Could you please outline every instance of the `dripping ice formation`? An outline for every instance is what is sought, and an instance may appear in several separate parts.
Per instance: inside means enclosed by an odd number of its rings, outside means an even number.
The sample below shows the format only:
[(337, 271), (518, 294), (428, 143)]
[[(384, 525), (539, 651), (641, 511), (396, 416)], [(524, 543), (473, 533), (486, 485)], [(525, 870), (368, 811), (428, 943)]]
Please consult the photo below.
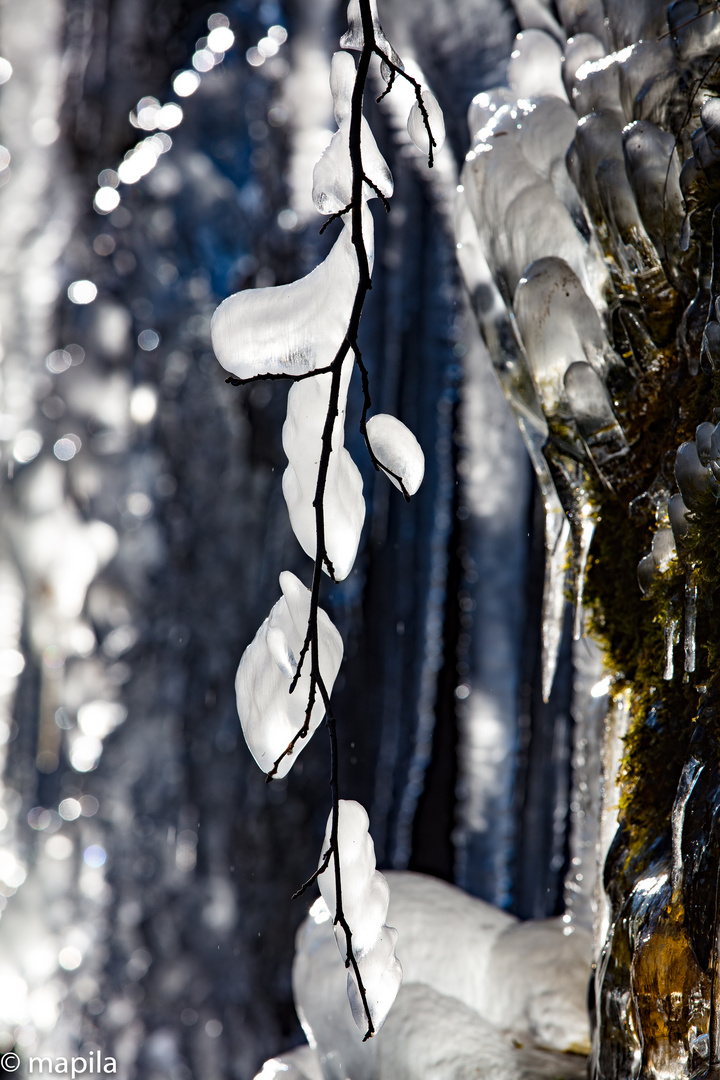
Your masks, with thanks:
[[(355, 956), (365, 988), (371, 1018), (376, 1031), (381, 1028), (396, 997), (402, 981), (402, 967), (395, 954), (398, 931), (386, 924), (390, 892), (386, 879), (376, 868), (374, 845), (370, 836), (368, 815), (362, 806), (355, 801), (339, 800), (338, 841), (340, 870), (343, 887), (343, 907), (345, 916), (352, 930), (351, 947), (342, 925), (336, 924), (334, 928), (337, 946), (344, 961), (350, 946)], [(329, 913), (336, 910), (335, 865), (336, 856), (332, 854), (326, 869), (318, 879), (321, 894)], [(347, 991), (355, 1024), (362, 1032), (366, 1028), (366, 1017), (354, 972), (351, 968), (347, 976)], [(323, 851), (331, 849), (332, 814), (326, 829)]]
[(425, 465), (423, 452), (413, 433), (397, 418), (388, 414), (375, 414), (367, 422), (367, 435), (371, 450), (393, 485), (410, 496), (416, 493), (423, 479)]
[[(235, 682), (238, 712), (245, 740), (260, 768), (267, 774), (304, 726), (310, 686), (309, 665), (305, 664), (293, 693), (289, 692), (306, 635), (310, 610), (310, 592), (294, 574), (286, 571), (280, 575), (281, 599), (276, 603), (242, 656)], [(322, 608), (318, 612), (319, 667), (329, 694), (334, 684), (343, 655), (342, 638)], [(310, 714), (306, 738), (297, 739), (291, 752), (282, 757), (275, 774), (279, 778), (285, 776), (325, 715), (325, 708), (318, 695)]]

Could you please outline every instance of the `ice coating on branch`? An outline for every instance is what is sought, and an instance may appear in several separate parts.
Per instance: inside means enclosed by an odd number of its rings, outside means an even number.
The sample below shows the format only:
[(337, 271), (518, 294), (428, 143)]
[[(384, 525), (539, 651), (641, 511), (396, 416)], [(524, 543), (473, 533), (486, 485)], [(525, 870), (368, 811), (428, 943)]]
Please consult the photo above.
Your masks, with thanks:
[[(314, 169), (312, 198), (318, 210), (324, 214), (333, 214), (348, 208), (352, 198), (352, 179), (353, 175), (349, 144), (350, 134), (351, 99), (356, 70), (352, 56), (346, 52), (336, 52), (332, 59), (330, 83), (333, 95), (334, 113), (338, 129)], [(369, 125), (363, 116), (361, 134), (362, 161), (365, 174), (386, 199), (393, 195), (393, 180), (389, 169), (379, 150)], [(367, 200), (377, 197), (377, 193), (369, 183), (363, 186), (363, 197)]]
[[(331, 364), (347, 332), (358, 283), (358, 264), (349, 229), (343, 228), (326, 259), (301, 280), (285, 285), (243, 291), (226, 298), (216, 310), (211, 321), (212, 346), (221, 365), (236, 378), (247, 379), (266, 374), (300, 375)], [(372, 261), (372, 222), (364, 218), (363, 231)]]
[[(443, 113), (434, 95), (425, 87), (421, 92), (422, 101), (427, 114), (428, 122), (433, 140), (433, 151), (438, 152), (443, 146), (445, 139), (445, 129)], [(425, 155), (430, 153), (431, 144), (424, 118), (417, 99), (411, 107), (407, 123), (408, 133), (413, 142)]]
[[(364, 36), (362, 22), (360, 0), (350, 0), (347, 10), (348, 29), (340, 40), (340, 48), (356, 51), (361, 51), (364, 45)], [(375, 41), (378, 47), (399, 66), (398, 59), (391, 45), (385, 36), (379, 21), (377, 6), (377, 0), (370, 0), (370, 8)]]
[(423, 452), (416, 438), (409, 428), (394, 416), (387, 414), (376, 414), (367, 421), (367, 436), (373, 453), (395, 487), (411, 496), (417, 491), (423, 479), (425, 465)]
[[(289, 462), (283, 476), (282, 487), (293, 531), (306, 553), (314, 560), (317, 549), (317, 530), (316, 511), (314, 507), (322, 442), (331, 389), (331, 374), (324, 374), (295, 383), (288, 394), (287, 415), (282, 431), (283, 446)], [(325, 546), (336, 581), (343, 580), (351, 570), (355, 559), (365, 516), (365, 505), (362, 493), (362, 479), (358, 469), (344, 445), (344, 423), (347, 393), (354, 359), (349, 355), (343, 363), (337, 416), (334, 421), (323, 503)]]
[[(267, 773), (304, 725), (310, 690), (310, 657), (306, 654), (300, 678), (293, 693), (288, 693), (307, 632), (311, 600), (311, 593), (293, 573), (284, 571), (279, 580), (283, 596), (274, 606), (241, 658), (235, 683), (238, 713), (246, 742), (260, 768)], [(319, 669), (329, 695), (341, 664), (343, 644), (339, 633), (323, 609), (318, 608)], [(278, 778), (285, 776), (308, 740), (298, 739), (292, 751), (282, 759), (274, 775)], [(325, 708), (317, 692), (308, 727), (309, 738), (324, 718)]]
[(541, 30), (529, 29), (518, 34), (515, 40), (515, 46), (508, 64), (507, 76), (508, 84), (518, 98), (530, 98), (551, 95), (566, 100), (566, 95), (561, 76), (562, 49), (553, 37)]
[[(397, 931), (385, 924), (389, 901), (389, 888), (385, 877), (376, 870), (374, 845), (369, 833), (369, 819), (363, 807), (355, 801), (339, 800), (338, 837), (339, 862), (342, 885), (342, 910), (352, 933), (352, 951), (357, 961), (375, 1031), (380, 1029), (394, 1001), (402, 981), (402, 968), (395, 954)], [(325, 871), (317, 878), (321, 893), (330, 912), (336, 911), (335, 858), (333, 854)], [(353, 970), (349, 968), (347, 987), (354, 1020), (359, 1029), (365, 1030), (367, 1021)], [(335, 938), (344, 961), (349, 953), (345, 930), (338, 923), (335, 927)], [(333, 821), (330, 813), (322, 853), (330, 847)]]

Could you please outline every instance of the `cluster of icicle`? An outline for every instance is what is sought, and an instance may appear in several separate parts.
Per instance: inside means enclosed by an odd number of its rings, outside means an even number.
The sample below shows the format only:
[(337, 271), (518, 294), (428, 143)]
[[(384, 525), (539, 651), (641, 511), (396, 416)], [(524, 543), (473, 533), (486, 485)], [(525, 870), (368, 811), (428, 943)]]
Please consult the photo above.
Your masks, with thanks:
[[(627, 439), (616, 415), (618, 401), (652, 365), (658, 342), (665, 345), (678, 295), (693, 295), (687, 255), (693, 224), (686, 195), (699, 171), (720, 166), (719, 102), (709, 96), (702, 109), (702, 128), (693, 138), (692, 176), (681, 166), (668, 118), (679, 79), (699, 51), (697, 37), (718, 37), (718, 17), (710, 5), (609, 0), (558, 0), (557, 4), (517, 1), (516, 10), (522, 27), (508, 66), (507, 84), (476, 96), (468, 112), (471, 142), (459, 189), (456, 231), (459, 261), (506, 397), (515, 414), (535, 468), (545, 505), (547, 558), (543, 621), (543, 693), (550, 695), (562, 627), (567, 568), (571, 565), (576, 606), (575, 637), (582, 633), (582, 582), (596, 517), (586, 478), (592, 470), (606, 485), (628, 451)], [(698, 336), (710, 363), (720, 360), (720, 306), (715, 307), (715, 286), (706, 281), (684, 318), (681, 343), (693, 371), (693, 350)], [(678, 497), (654, 498), (660, 528), (650, 556), (640, 565), (644, 588), (651, 573), (665, 571), (675, 545), (667, 520), (685, 521)], [(705, 425), (696, 453), (686, 444), (678, 454), (678, 481), (686, 504), (689, 471), (699, 485), (713, 483)], [(687, 644), (687, 664), (694, 664), (694, 645)], [(694, 618), (688, 589), (688, 626)]]
[[(350, 144), (355, 62), (349, 51), (334, 54), (330, 79), (337, 130), (314, 170), (312, 200), (321, 214), (342, 218), (341, 233), (324, 261), (305, 277), (288, 285), (250, 290), (230, 296), (216, 309), (211, 326), (213, 348), (221, 364), (237, 380), (284, 376), (292, 379), (282, 443), (289, 462), (281, 484), (294, 534), (307, 555), (317, 562), (319, 536), (315, 502), (321, 497), (323, 510), (322, 569), (338, 582), (347, 577), (354, 564), (365, 516), (362, 477), (344, 444), (344, 423), (348, 390), (355, 357), (348, 333), (360, 283), (359, 260), (349, 212), (353, 196), (353, 169)], [(236, 677), (237, 707), (245, 739), (260, 768), (271, 778), (285, 776), (326, 713), (322, 693), (311, 694), (313, 648), (306, 648), (311, 622), (311, 593), (293, 573), (280, 574), (281, 596), (242, 656)], [(348, 969), (348, 992), (355, 1021), (362, 1028), (369, 1018), (375, 1032), (382, 1026), (399, 988), (403, 972), (394, 952), (396, 932), (385, 925), (389, 895), (386, 880), (377, 872), (366, 812), (359, 804), (340, 800), (330, 813), (318, 880), (330, 910), (336, 911), (336, 880), (342, 881), (344, 918), (352, 933), (351, 942), (336, 917), (337, 944)], [(378, 413), (367, 421), (366, 438), (374, 462), (407, 497), (416, 492), (424, 476), (424, 455), (414, 435), (396, 417)], [(372, 270), (373, 220), (366, 203), (377, 195), (386, 200), (394, 193), (391, 175), (364, 117), (360, 125), (363, 176), (362, 243)], [(317, 668), (329, 698), (342, 660), (343, 640), (325, 611), (317, 609)], [(331, 400), (331, 366), (343, 353), (339, 398), (331, 432), (331, 449), (325, 482), (319, 481), (319, 465)], [(360, 2), (352, 0), (348, 9), (349, 30), (341, 40), (342, 49), (361, 51), (364, 46)], [(429, 135), (417, 100), (408, 119), (408, 132), (422, 151), (429, 152)], [(437, 147), (444, 133), (439, 107), (428, 91), (421, 93)], [(399, 67), (400, 61), (384, 37), (372, 4), (375, 44)], [(366, 1014), (354, 971), (359, 971), (368, 1005)], [(331, 842), (336, 812), (336, 843)], [(357, 966), (350, 966), (351, 949)]]

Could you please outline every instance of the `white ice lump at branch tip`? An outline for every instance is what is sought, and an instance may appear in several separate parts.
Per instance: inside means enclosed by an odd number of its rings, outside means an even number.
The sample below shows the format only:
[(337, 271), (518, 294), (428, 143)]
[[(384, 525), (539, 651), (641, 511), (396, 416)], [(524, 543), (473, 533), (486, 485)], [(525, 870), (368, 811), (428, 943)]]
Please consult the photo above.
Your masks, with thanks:
[[(283, 476), (282, 488), (294, 534), (308, 556), (314, 560), (317, 552), (317, 525), (315, 501), (323, 434), (328, 413), (332, 375), (322, 374), (293, 384), (289, 392), (286, 419), (282, 431), (283, 446), (289, 463)], [(336, 581), (342, 580), (350, 573), (356, 556), (365, 516), (365, 504), (362, 493), (362, 476), (343, 443), (346, 400), (353, 362), (349, 355), (343, 363), (337, 415), (334, 419), (323, 501), (323, 527), (325, 548)]]
[[(336, 52), (332, 60), (330, 84), (333, 96), (335, 120), (339, 126), (329, 145), (316, 165), (313, 174), (313, 200), (318, 210), (324, 214), (335, 214), (347, 208), (352, 198), (353, 171), (350, 153), (351, 100), (356, 73), (355, 62), (348, 52)], [(363, 116), (361, 130), (362, 165), (364, 173), (386, 199), (393, 195), (393, 180), (389, 169), (378, 148), (368, 123)], [(363, 198), (367, 200), (377, 197), (372, 185), (363, 184)]]
[[(268, 772), (304, 725), (309, 698), (311, 675), (310, 655), (306, 655), (299, 680), (293, 694), (289, 692), (306, 635), (310, 613), (311, 593), (293, 573), (286, 571), (280, 574), (281, 599), (276, 603), (242, 656), (235, 681), (238, 713), (246, 742), (257, 763), (264, 772)], [(320, 674), (329, 695), (337, 676), (343, 653), (341, 636), (323, 609), (318, 607), (317, 625)], [(308, 740), (299, 739), (291, 752), (282, 759), (275, 774), (279, 778), (286, 775)], [(324, 719), (325, 709), (318, 691), (310, 718), (308, 738)]]
[[(434, 141), (433, 150), (437, 153), (442, 147), (445, 140), (445, 129), (443, 113), (434, 95), (425, 87), (421, 92), (421, 97), (427, 116), (427, 121)], [(414, 144), (426, 155), (430, 152), (430, 140), (422, 111), (417, 100), (411, 106), (407, 124), (408, 133)]]
[[(382, 1026), (396, 997), (402, 981), (402, 967), (395, 954), (397, 931), (385, 924), (389, 902), (389, 889), (386, 879), (376, 868), (374, 845), (369, 833), (369, 820), (365, 809), (355, 801), (339, 800), (338, 835), (343, 913), (352, 933), (352, 948), (364, 987), (371, 1019), (376, 1032)], [(321, 894), (330, 912), (336, 912), (335, 866), (333, 854), (326, 869), (318, 878)], [(347, 989), (355, 1024), (363, 1031), (367, 1025), (367, 1020), (355, 977), (351, 967), (348, 972)], [(339, 950), (344, 961), (348, 952), (345, 930), (338, 923), (334, 929)], [(326, 852), (330, 845), (333, 818), (330, 814), (322, 851)]]
[(409, 495), (415, 494), (423, 480), (425, 464), (423, 452), (414, 434), (397, 418), (388, 414), (376, 414), (367, 421), (367, 436), (372, 451), (381, 467), (395, 487)]
[[(327, 257), (305, 277), (291, 284), (242, 291), (225, 299), (216, 310), (211, 321), (211, 339), (216, 356), (222, 366), (237, 378), (248, 379), (266, 374), (296, 376), (330, 366), (346, 336), (359, 281), (358, 264), (349, 229), (343, 228)], [(363, 220), (363, 236), (371, 267), (373, 250), (372, 218)]]

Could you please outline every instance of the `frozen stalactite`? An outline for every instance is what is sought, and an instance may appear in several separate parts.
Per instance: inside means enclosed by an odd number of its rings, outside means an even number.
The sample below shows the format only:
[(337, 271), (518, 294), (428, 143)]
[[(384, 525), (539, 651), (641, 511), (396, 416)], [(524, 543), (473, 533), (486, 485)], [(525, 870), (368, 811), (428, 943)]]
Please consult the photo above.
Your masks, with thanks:
[[(307, 631), (310, 608), (310, 592), (290, 571), (280, 574), (280, 584), (283, 594), (243, 654), (236, 676), (236, 691), (238, 712), (245, 739), (260, 768), (268, 774), (282, 756), (274, 773), (279, 779), (287, 774), (299, 754), (324, 717), (325, 707), (318, 694), (306, 723), (310, 686), (309, 664), (305, 664), (294, 691), (290, 690)], [(343, 653), (342, 639), (325, 612), (320, 608), (318, 612), (319, 662), (320, 673), (329, 694), (337, 676)], [(307, 736), (297, 738), (302, 729)]]
[(684, 668), (686, 673), (690, 674), (694, 672), (696, 667), (696, 633), (697, 611), (697, 585), (693, 582), (692, 572), (689, 568), (686, 572), (686, 579), (684, 597)]
[(566, 574), (571, 542), (570, 524), (558, 499), (554, 507), (548, 498), (545, 503), (545, 541), (546, 555), (542, 618), (542, 691), (544, 702), (549, 700), (556, 671), (563, 626), (565, 603)]
[(691, 510), (697, 507), (699, 498), (710, 490), (718, 491), (718, 484), (709, 466), (703, 465), (698, 454), (697, 443), (693, 440), (684, 442), (678, 449), (675, 464), (675, 476), (685, 505)]
[(627, 453), (628, 445), (625, 435), (614, 414), (610, 397), (603, 381), (592, 366), (584, 361), (576, 361), (567, 368), (563, 379), (565, 391), (572, 416), (590, 457), (602, 476), (602, 468), (614, 458)]
[(669, 681), (673, 679), (674, 675), (674, 649), (679, 639), (679, 635), (678, 628), (679, 622), (676, 617), (670, 616), (666, 619), (663, 630), (665, 657), (665, 663), (663, 677), (665, 681)]

